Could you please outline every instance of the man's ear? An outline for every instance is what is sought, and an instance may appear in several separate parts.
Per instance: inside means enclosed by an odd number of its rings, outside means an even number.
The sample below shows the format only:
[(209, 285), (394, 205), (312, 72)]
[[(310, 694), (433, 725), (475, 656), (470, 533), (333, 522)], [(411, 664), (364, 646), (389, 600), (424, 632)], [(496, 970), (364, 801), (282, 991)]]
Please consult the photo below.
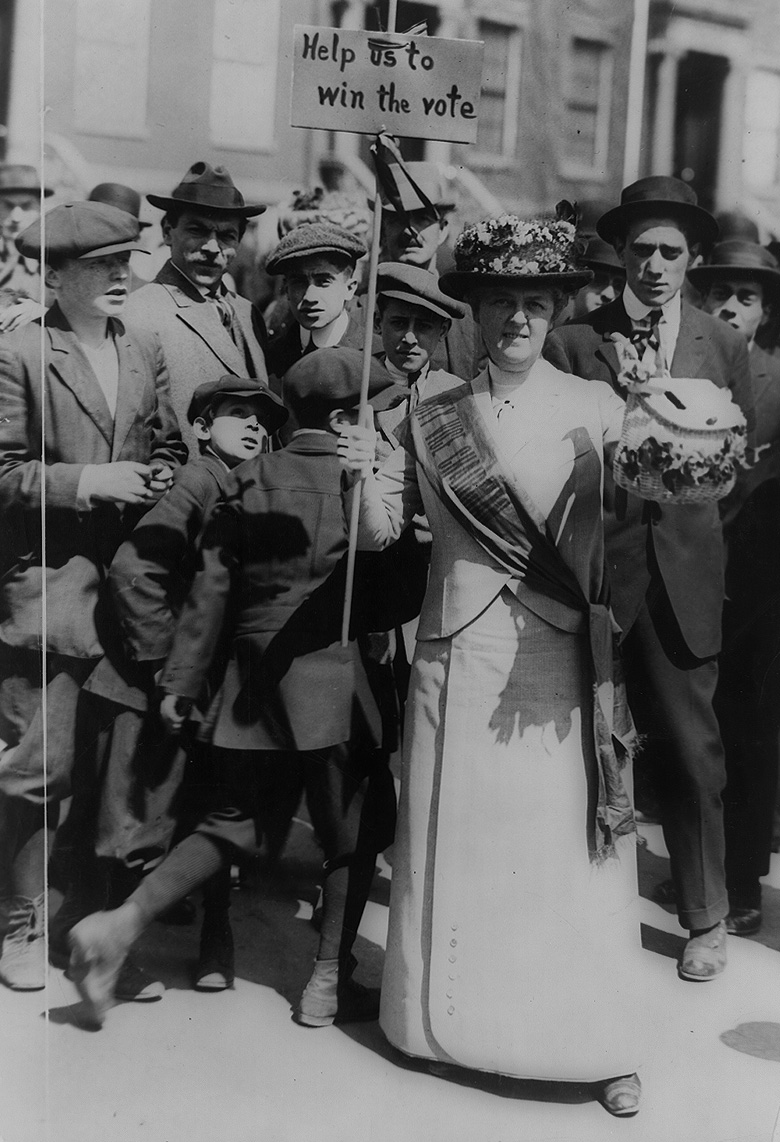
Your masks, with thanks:
[(703, 257), (700, 243), (694, 243), (689, 246), (688, 269), (695, 267), (703, 262)]
[(772, 301), (765, 301), (762, 307), (762, 317), (758, 327), (761, 328), (772, 321), (777, 312), (777, 303)]
[(211, 440), (211, 429), (204, 417), (199, 416), (194, 419), (193, 426), (193, 431), (195, 436), (198, 440), (207, 441)]
[(616, 236), (612, 244), (617, 256), (621, 263), (625, 267), (625, 261), (626, 241), (624, 237), (620, 236)]
[(451, 226), (451, 219), (450, 215), (447, 215), (440, 219), (440, 230), (438, 240), (438, 245), (441, 246), (447, 238), (449, 234)]
[(357, 406), (350, 408), (335, 408), (329, 413), (328, 420), (328, 425), (331, 432), (338, 435), (341, 429), (342, 425), (353, 425), (358, 423), (359, 415), (359, 410)]
[(357, 268), (356, 266), (349, 281), (347, 287), (349, 299), (353, 298), (359, 285), (359, 278)]
[(171, 235), (172, 227), (168, 218), (163, 218), (161, 226), (162, 224), (163, 244), (169, 247), (171, 246)]
[(61, 275), (59, 270), (55, 269), (50, 266), (46, 266), (44, 277), (45, 284), (49, 289), (57, 291), (61, 283)]
[(451, 328), (452, 324), (452, 320), (449, 318), (445, 318), (442, 323), (442, 328), (440, 336), (440, 340), (447, 336)]

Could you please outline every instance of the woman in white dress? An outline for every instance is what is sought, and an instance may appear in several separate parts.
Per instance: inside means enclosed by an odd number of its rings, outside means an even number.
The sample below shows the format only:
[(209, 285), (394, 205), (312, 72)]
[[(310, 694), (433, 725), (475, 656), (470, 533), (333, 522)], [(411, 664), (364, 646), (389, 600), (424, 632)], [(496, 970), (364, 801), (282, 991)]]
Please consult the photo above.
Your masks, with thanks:
[(561, 373), (539, 357), (546, 333), (569, 295), (589, 279), (574, 263), (574, 226), (567, 221), (528, 223), (507, 215), (466, 229), (455, 246), (456, 270), (441, 277), (440, 289), (472, 304), (491, 362), (475, 380), (424, 400), (398, 431), (403, 444), (374, 475), (372, 430), (346, 427), (339, 446), (346, 469), (364, 473), (359, 546), (374, 550), (391, 542), (416, 513), (425, 510), (433, 538), (429, 585), (422, 611), (407, 704), (403, 773), (380, 1021), (388, 1040), (406, 1054), (515, 1077), (592, 1082), (603, 1105), (616, 1116), (636, 1114), (640, 1096), (634, 1006), (640, 943), (632, 807), (623, 781), (634, 734), (614, 666), (615, 633), (604, 576), (601, 504), (604, 453), (619, 437), (625, 404), (606, 385)]

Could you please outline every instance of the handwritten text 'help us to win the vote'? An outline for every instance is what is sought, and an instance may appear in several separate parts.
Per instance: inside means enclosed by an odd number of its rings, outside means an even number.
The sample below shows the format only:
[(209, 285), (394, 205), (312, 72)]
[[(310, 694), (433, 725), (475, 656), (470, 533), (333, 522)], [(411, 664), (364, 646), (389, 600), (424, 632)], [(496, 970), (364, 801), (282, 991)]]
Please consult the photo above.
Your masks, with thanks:
[[(366, 109), (366, 92), (348, 83), (348, 69), (356, 62), (357, 54), (354, 48), (342, 44), (337, 32), (328, 37), (316, 32), (303, 35), (301, 59), (317, 61), (331, 61), (346, 78), (334, 85), (317, 85), (319, 106), (360, 110)], [(421, 107), (414, 108), (410, 99), (396, 95), (396, 83), (389, 80), (380, 84), (375, 90), (379, 111), (394, 114), (413, 114), (421, 109), (424, 114), (447, 118), (475, 119), (477, 114), (474, 103), (464, 98), (456, 82), (446, 92), (430, 95), (420, 95)], [(434, 57), (420, 49), (413, 39), (409, 39), (394, 47), (377, 45), (368, 47), (370, 64), (377, 68), (395, 68), (432, 73), (437, 65)]]

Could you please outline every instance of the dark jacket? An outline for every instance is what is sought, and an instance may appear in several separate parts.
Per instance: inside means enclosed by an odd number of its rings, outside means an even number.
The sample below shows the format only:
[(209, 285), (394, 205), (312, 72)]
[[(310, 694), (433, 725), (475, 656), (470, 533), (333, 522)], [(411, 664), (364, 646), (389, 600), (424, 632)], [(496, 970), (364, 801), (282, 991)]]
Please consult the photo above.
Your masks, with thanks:
[[(721, 613), (724, 594), (722, 534), (717, 503), (654, 506), (648, 513), (642, 500), (628, 493), (624, 498), (608, 471), (605, 477), (605, 521), (606, 547), (614, 614), (625, 635), (633, 625), (648, 589), (652, 571), (660, 574), (686, 645), (698, 659), (716, 654), (720, 648)], [(706, 377), (720, 387), (728, 387), (745, 414), (751, 432), (754, 421), (753, 398), (745, 340), (724, 323), (683, 302), (679, 334), (671, 367), (673, 377)], [(591, 380), (606, 380), (621, 397), (624, 393), (617, 381), (620, 366), (611, 335), (615, 331), (629, 336), (632, 327), (621, 298), (591, 313), (586, 319), (559, 327), (549, 334), (543, 355), (558, 368)]]
[[(38, 648), (41, 637), (41, 595), (45, 579), (48, 605), (47, 649), (79, 658), (99, 656), (103, 648), (96, 609), (108, 566), (118, 547), (141, 516), (143, 509), (98, 502), (91, 510), (79, 511), (77, 491), (84, 465), (124, 461), (149, 462), (157, 459), (175, 467), (187, 457), (169, 399), (168, 376), (158, 343), (114, 318), (110, 320), (119, 359), (118, 399), (114, 420), (88, 361), (57, 305), (45, 315), (42, 351), (40, 321), (0, 339), (0, 518), (3, 530), (2, 579), (0, 586), (0, 640), (14, 647)], [(45, 566), (41, 530), (41, 496), (45, 492), (46, 533)]]

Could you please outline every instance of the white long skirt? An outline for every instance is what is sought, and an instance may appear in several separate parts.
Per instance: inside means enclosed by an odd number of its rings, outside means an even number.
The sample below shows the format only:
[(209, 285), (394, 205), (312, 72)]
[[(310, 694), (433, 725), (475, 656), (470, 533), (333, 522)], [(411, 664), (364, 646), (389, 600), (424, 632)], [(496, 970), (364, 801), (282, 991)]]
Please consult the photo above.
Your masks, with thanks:
[(474, 623), (450, 639), (419, 643), (412, 670), (380, 1022), (390, 1042), (407, 1054), (518, 1077), (592, 1082), (635, 1071), (640, 1063), (635, 1009), (641, 954), (634, 838), (620, 839), (617, 856), (597, 865), (590, 861), (587, 842), (588, 805), (595, 792), (595, 769), (587, 646), (583, 636), (563, 633), (537, 618), (506, 589)]

